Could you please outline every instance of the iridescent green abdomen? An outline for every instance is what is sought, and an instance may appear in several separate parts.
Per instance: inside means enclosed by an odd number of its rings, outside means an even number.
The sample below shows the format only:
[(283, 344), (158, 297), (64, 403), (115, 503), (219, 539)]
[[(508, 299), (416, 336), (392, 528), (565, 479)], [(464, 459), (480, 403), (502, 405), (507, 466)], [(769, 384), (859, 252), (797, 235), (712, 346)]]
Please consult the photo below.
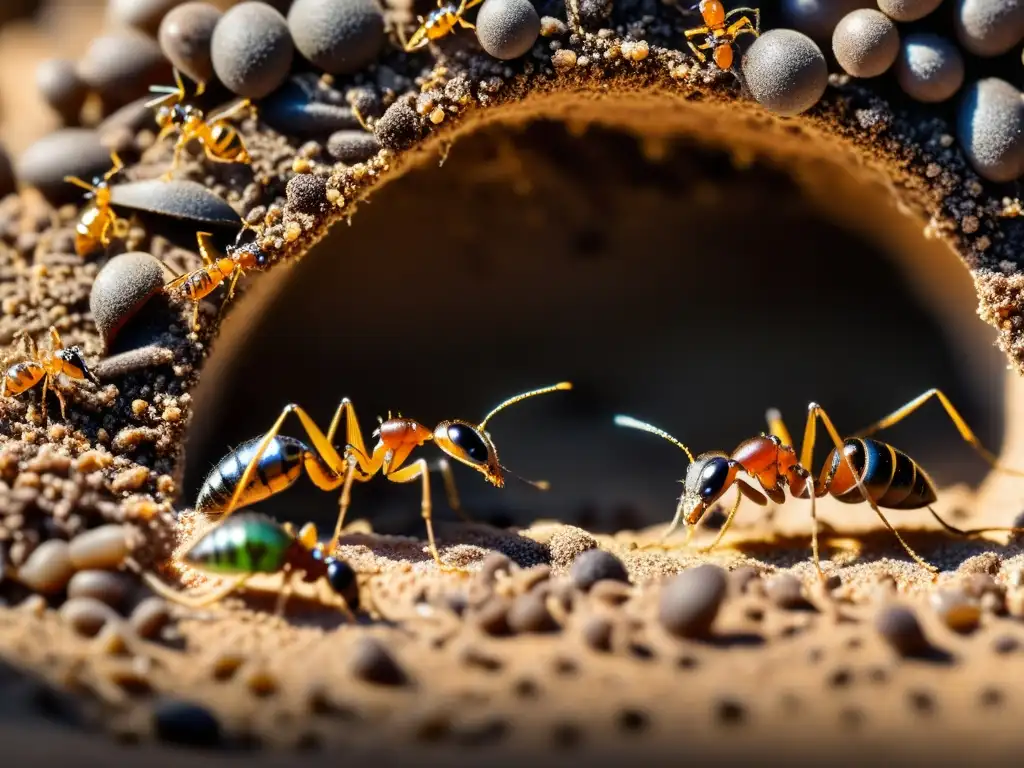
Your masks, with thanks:
[(282, 526), (265, 516), (241, 513), (235, 515), (200, 538), (183, 557), (184, 562), (199, 569), (217, 574), (234, 575), (252, 573), (277, 573), (285, 564), (295, 540)]

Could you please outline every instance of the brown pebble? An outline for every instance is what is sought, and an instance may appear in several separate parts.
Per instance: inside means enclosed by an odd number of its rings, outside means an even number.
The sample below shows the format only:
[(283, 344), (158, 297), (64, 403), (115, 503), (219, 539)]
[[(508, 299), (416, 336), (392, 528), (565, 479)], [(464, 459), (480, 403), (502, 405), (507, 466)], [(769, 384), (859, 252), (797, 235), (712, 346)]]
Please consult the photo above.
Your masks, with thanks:
[(209, 2), (185, 2), (167, 13), (160, 24), (158, 34), (158, 41), (164, 53), (174, 66), (194, 81), (209, 82), (214, 76), (211, 54), (211, 43), (214, 29), (221, 17), (221, 11)]
[(882, 609), (876, 616), (874, 623), (875, 628), (885, 641), (898, 652), (902, 655), (909, 656), (921, 654), (929, 650), (931, 646), (925, 635), (913, 611), (908, 607), (900, 605), (891, 605)]
[(108, 7), (108, 12), (110, 19), (121, 25), (135, 28), (150, 35), (155, 35), (163, 18), (182, 0), (109, 0)]
[(81, 533), (72, 540), (69, 546), (69, 555), (72, 565), (79, 570), (95, 569), (110, 570), (120, 566), (129, 552), (128, 530), (124, 525), (108, 524)]
[(365, 636), (356, 641), (349, 660), (349, 668), (352, 675), (367, 682), (383, 685), (396, 686), (405, 685), (408, 681), (407, 676), (387, 647), (375, 638)]
[(591, 598), (597, 601), (614, 606), (620, 605), (626, 602), (630, 599), (632, 592), (631, 586), (615, 580), (604, 579), (595, 583), (591, 588), (589, 593)]
[(129, 654), (136, 639), (135, 633), (127, 623), (115, 616), (105, 622), (97, 634), (94, 646), (100, 653), (111, 656), (120, 656)]
[(255, 696), (261, 697), (267, 697), (276, 693), (279, 687), (279, 683), (276, 677), (268, 670), (262, 666), (257, 665), (248, 670), (244, 677), (244, 683)]
[(34, 591), (45, 594), (55, 593), (63, 589), (73, 575), (75, 570), (70, 557), (68, 542), (51, 538), (39, 545), (29, 556), (27, 560), (17, 571), (17, 580)]
[(605, 652), (610, 651), (613, 626), (610, 620), (602, 616), (591, 616), (586, 619), (582, 629), (582, 637), (587, 646), (598, 652)]
[(761, 579), (761, 573), (758, 569), (751, 566), (742, 566), (729, 573), (729, 579), (731, 588), (738, 594), (745, 594), (748, 589), (748, 585)]
[(237, 651), (221, 651), (213, 660), (209, 672), (212, 678), (223, 682), (231, 679), (237, 671), (249, 658), (245, 655)]
[(767, 597), (777, 606), (786, 609), (794, 609), (806, 607), (810, 604), (804, 595), (802, 582), (795, 576), (785, 573), (781, 573), (773, 576), (766, 581), (765, 588)]
[(981, 613), (980, 606), (963, 591), (958, 589), (942, 589), (932, 593), (930, 600), (933, 609), (946, 626), (956, 632), (965, 634), (974, 631), (980, 623)]
[(87, 88), (78, 75), (74, 62), (66, 59), (55, 58), (42, 61), (36, 68), (36, 86), (44, 100), (68, 125), (77, 125), (79, 116), (88, 94)]
[(116, 609), (121, 607), (134, 588), (134, 579), (127, 574), (101, 570), (81, 570), (73, 575), (67, 586), (67, 593), (69, 598), (87, 597), (99, 600)]
[(500, 571), (510, 575), (514, 566), (512, 560), (502, 553), (498, 552), (490, 553), (482, 562), (476, 578), (481, 582), (487, 584), (493, 584), (497, 575)]
[(130, 623), (139, 636), (148, 639), (157, 637), (171, 620), (171, 612), (169, 604), (162, 598), (154, 596), (145, 599), (138, 604), (133, 611), (130, 618)]
[(95, 131), (83, 128), (65, 128), (46, 135), (25, 149), (18, 158), (16, 165), (17, 176), (25, 185), (37, 188), (52, 204), (81, 200), (82, 190), (64, 181), (65, 175), (78, 176), (88, 181), (107, 170), (110, 165), (110, 152), (101, 142), (99, 134)]
[(87, 597), (81, 597), (67, 600), (59, 610), (60, 617), (72, 626), (79, 634), (90, 637), (97, 635), (107, 622), (117, 620), (117, 614), (111, 607), (96, 599)]
[(556, 631), (559, 627), (548, 609), (543, 595), (536, 592), (533, 592), (518, 596), (512, 603), (507, 612), (507, 624), (512, 631), (518, 633), (542, 633)]
[(629, 577), (625, 567), (617, 557), (609, 552), (599, 549), (589, 549), (577, 555), (569, 570), (569, 575), (575, 586), (582, 591), (589, 591), (594, 584), (602, 580), (612, 580), (629, 583)]
[(717, 566), (703, 565), (683, 571), (675, 576), (662, 587), (659, 603), (658, 618), (663, 627), (670, 633), (678, 637), (700, 637), (708, 634), (726, 595), (728, 584), (726, 572)]
[(507, 619), (507, 615), (510, 605), (510, 601), (502, 596), (494, 595), (470, 614), (470, 621), (480, 630), (489, 635), (496, 636), (508, 634), (510, 630)]
[(79, 74), (83, 81), (102, 98), (106, 112), (110, 112), (146, 94), (151, 83), (168, 83), (172, 76), (171, 68), (157, 43), (146, 35), (130, 30), (119, 33), (100, 36), (93, 39), (79, 65)]

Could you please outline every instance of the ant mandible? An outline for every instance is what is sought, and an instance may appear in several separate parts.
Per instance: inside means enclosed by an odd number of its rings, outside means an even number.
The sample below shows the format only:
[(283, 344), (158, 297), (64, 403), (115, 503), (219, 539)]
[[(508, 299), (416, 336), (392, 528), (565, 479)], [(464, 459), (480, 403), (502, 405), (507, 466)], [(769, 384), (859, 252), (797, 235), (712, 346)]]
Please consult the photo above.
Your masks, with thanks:
[[(705, 63), (707, 59), (703, 51), (711, 49), (714, 62), (721, 70), (726, 71), (732, 68), (734, 60), (733, 43), (740, 34), (751, 34), (756, 37), (760, 35), (760, 9), (745, 7), (738, 7), (727, 13), (723, 3), (718, 0), (701, 0), (693, 9), (699, 10), (705, 26), (689, 29), (684, 32), (687, 44), (701, 63)], [(739, 13), (749, 13), (754, 15), (753, 23), (746, 15), (729, 24), (729, 19)], [(706, 36), (706, 41), (700, 45), (695, 45), (691, 38)]]
[[(730, 455), (715, 450), (695, 457), (685, 445), (661, 429), (628, 416), (619, 415), (614, 418), (616, 425), (646, 431), (667, 439), (685, 452), (690, 462), (683, 482), (684, 490), (671, 525), (662, 538), (662, 543), (682, 524), (688, 525), (687, 546), (702, 515), (735, 484), (738, 494), (719, 533), (706, 552), (717, 546), (733, 521), (743, 496), (764, 507), (770, 499), (777, 504), (784, 503), (786, 485), (794, 497), (811, 499), (813, 563), (820, 578), (824, 579), (819, 557), (815, 499), (829, 494), (843, 503), (868, 503), (913, 560), (935, 574), (939, 570), (919, 556), (896, 530), (880, 509), (907, 510), (926, 508), (948, 533), (968, 537), (989, 532), (1019, 532), (1021, 528), (999, 527), (962, 530), (944, 521), (930, 506), (937, 500), (935, 486), (925, 471), (908, 455), (886, 443), (867, 436), (902, 421), (932, 397), (937, 398), (961, 435), (994, 469), (1024, 477), (1024, 472), (1003, 466), (980, 442), (943, 392), (932, 388), (885, 417), (849, 438), (842, 439), (824, 409), (816, 403), (809, 404), (801, 454), (798, 459), (790, 434), (777, 410), (768, 410), (769, 433), (743, 441)], [(810, 472), (819, 418), (834, 444), (815, 483)], [(741, 471), (758, 483), (758, 489), (738, 476)]]
[(426, 46), (432, 41), (447, 36), (457, 25), (467, 29), (475, 29), (475, 25), (465, 20), (464, 15), (466, 11), (482, 2), (484, 0), (461, 0), (458, 6), (452, 3), (444, 4), (442, 0), (438, 0), (438, 8), (430, 12), (425, 20), (418, 16), (421, 25), (408, 41), (405, 40), (400, 26), (395, 27), (405, 52), (413, 52)]
[(218, 252), (210, 239), (213, 235), (208, 232), (197, 232), (199, 252), (204, 262), (203, 266), (180, 276), (165, 284), (164, 289), (166, 293), (178, 292), (194, 304), (192, 323), (194, 331), (199, 329), (198, 319), (199, 301), (214, 291), (224, 280), (231, 279), (225, 303), (232, 299), (237, 282), (246, 270), (264, 268), (267, 263), (266, 255), (255, 242), (240, 246), (236, 244), (227, 248), (225, 255), (214, 260), (210, 256), (211, 252)]
[[(177, 130), (179, 136), (175, 145), (172, 166), (164, 176), (168, 179), (180, 162), (180, 156), (189, 142), (194, 139), (199, 141), (207, 157), (213, 162), (249, 164), (251, 160), (240, 134), (228, 121), (247, 109), (252, 114), (256, 109), (248, 99), (244, 99), (222, 111), (206, 117), (202, 110), (192, 105), (181, 105), (188, 95), (180, 73), (174, 69), (175, 86), (151, 86), (149, 91), (164, 94), (146, 103), (147, 107), (156, 108), (155, 120), (161, 129), (156, 141), (158, 142)], [(199, 84), (194, 95), (199, 97), (204, 91), (204, 84)]]
[[(510, 397), (491, 410), (478, 425), (464, 420), (444, 420), (432, 431), (414, 420), (399, 416), (382, 421), (372, 436), (380, 438), (372, 452), (367, 450), (351, 401), (345, 397), (336, 409), (326, 436), (301, 407), (294, 403), (288, 404), (265, 436), (247, 441), (225, 456), (207, 477), (197, 497), (196, 510), (211, 516), (232, 514), (237, 508), (255, 503), (292, 486), (303, 470), (320, 489), (330, 492), (342, 486), (338, 518), (327, 551), (333, 551), (339, 539), (350, 502), (351, 487), (355, 481), (367, 482), (379, 473), (394, 483), (422, 481), (421, 514), (425, 522), (431, 556), (442, 570), (463, 570), (444, 565), (439, 557), (434, 537), (428, 463), (422, 458), (405, 465), (413, 450), (432, 440), (448, 456), (480, 472), (494, 486), (503, 488), (506, 474), (545, 491), (549, 484), (517, 477), (500, 463), (495, 445), (486, 428), (489, 421), (506, 407), (538, 395), (572, 388), (571, 382), (563, 382)], [(280, 428), (290, 412), (297, 415), (313, 446), (296, 439), (279, 435)], [(448, 462), (443, 459), (439, 464), (451, 508), (462, 516), (461, 506)], [(347, 443), (341, 454), (334, 448), (334, 436), (344, 417)]]
[(32, 388), (42, 381), (42, 411), (43, 423), (47, 422), (46, 394), (52, 388), (60, 404), (62, 418), (66, 419), (66, 403), (63, 395), (56, 385), (56, 379), (60, 374), (72, 379), (83, 380), (87, 378), (98, 384), (98, 380), (88, 367), (79, 346), (64, 347), (57, 329), (51, 326), (49, 330), (51, 344), (48, 352), (40, 352), (35, 342), (27, 332), (19, 331), (17, 335), (21, 338), (25, 351), (25, 359), (9, 367), (5, 373), (0, 388), (0, 397), (16, 396)]
[(76, 253), (84, 258), (100, 248), (109, 245), (113, 236), (119, 239), (126, 237), (129, 229), (128, 221), (117, 216), (110, 205), (111, 192), (109, 182), (125, 166), (116, 152), (112, 150), (111, 155), (112, 167), (101, 177), (95, 178), (91, 184), (75, 176), (64, 176), (64, 181), (75, 185), (87, 191), (87, 204), (82, 211), (76, 225), (75, 244)]

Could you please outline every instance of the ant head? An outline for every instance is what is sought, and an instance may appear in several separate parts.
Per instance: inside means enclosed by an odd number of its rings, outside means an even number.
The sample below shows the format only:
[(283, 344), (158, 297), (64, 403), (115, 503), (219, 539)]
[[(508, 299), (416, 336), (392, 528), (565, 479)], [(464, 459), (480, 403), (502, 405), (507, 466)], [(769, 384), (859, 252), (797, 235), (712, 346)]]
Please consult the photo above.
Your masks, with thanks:
[(162, 128), (166, 127), (172, 123), (174, 118), (175, 107), (167, 106), (160, 106), (155, 113), (155, 120), (158, 126)]
[(695, 461), (688, 466), (684, 482), (684, 489), (682, 503), (683, 518), (687, 525), (694, 525), (698, 523), (705, 511), (721, 497), (735, 481), (740, 465), (723, 453), (706, 453), (697, 457)]
[(70, 378), (79, 379), (89, 378), (91, 380), (98, 383), (97, 379), (88, 368), (83, 355), (79, 347), (75, 346), (59, 350), (54, 354), (62, 363), (62, 373)]
[(482, 429), (466, 421), (454, 420), (441, 422), (433, 432), (433, 439), (441, 450), (454, 459), (481, 472), (490, 483), (498, 487), (503, 487), (504, 483), (503, 469), (499, 464), (496, 449), (489, 435)]
[(726, 19), (726, 12), (723, 3), (718, 0), (700, 0), (696, 7), (700, 12), (705, 23), (709, 26), (713, 26), (723, 24)]
[(260, 248), (256, 241), (252, 241), (243, 245), (234, 245), (228, 246), (227, 251), (228, 256), (234, 259), (244, 269), (262, 269), (269, 265), (269, 257), (267, 253)]

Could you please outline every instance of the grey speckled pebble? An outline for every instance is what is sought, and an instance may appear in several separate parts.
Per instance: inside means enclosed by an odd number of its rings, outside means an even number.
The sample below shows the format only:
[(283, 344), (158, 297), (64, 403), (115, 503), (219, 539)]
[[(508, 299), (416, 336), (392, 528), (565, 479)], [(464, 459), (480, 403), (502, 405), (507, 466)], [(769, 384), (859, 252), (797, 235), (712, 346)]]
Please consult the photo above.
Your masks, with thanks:
[(64, 175), (78, 176), (88, 181), (106, 171), (111, 165), (110, 151), (101, 143), (98, 132), (81, 128), (69, 128), (56, 131), (40, 139), (25, 150), (18, 159), (16, 165), (17, 176), (25, 184), (36, 188), (51, 202), (58, 203), (81, 199), (82, 190), (64, 181)]
[(851, 12), (841, 20), (833, 33), (832, 46), (837, 61), (848, 74), (860, 78), (876, 77), (886, 72), (895, 62), (899, 54), (899, 34), (893, 21), (879, 10), (864, 9)]
[(221, 197), (203, 185), (190, 180), (178, 179), (167, 181), (159, 179), (149, 179), (140, 181), (118, 183), (111, 188), (111, 205), (187, 220), (187, 224), (233, 228), (241, 226), (241, 219), (237, 212)]
[(884, 13), (895, 21), (904, 22), (914, 21), (923, 18), (938, 8), (943, 0), (877, 0), (878, 7)]
[(147, 253), (132, 252), (115, 256), (101, 269), (94, 281), (90, 296), (90, 307), (98, 332), (109, 347), (120, 328), (153, 296), (162, 290), (163, 286), (172, 276), (160, 260)]
[(659, 621), (668, 632), (679, 637), (700, 637), (708, 633), (726, 596), (728, 585), (727, 573), (720, 567), (706, 564), (685, 570), (666, 583), (662, 589), (659, 604)]
[(365, 131), (351, 130), (342, 130), (334, 132), (327, 140), (326, 147), (329, 154), (335, 159), (348, 164), (363, 162), (377, 154), (381, 148), (380, 143), (374, 135)]
[(206, 2), (187, 2), (170, 11), (164, 18), (159, 27), (158, 40), (162, 50), (167, 57), (181, 72), (196, 81), (206, 82), (211, 80), (214, 75), (211, 54), (211, 45), (213, 32), (222, 15), (221, 10)]
[(836, 25), (843, 16), (860, 8), (874, 7), (874, 0), (781, 0), (782, 16), (788, 26), (806, 34), (813, 39), (822, 43), (829, 43)]
[(83, 81), (100, 95), (106, 108), (116, 108), (146, 94), (151, 83), (168, 82), (171, 76), (171, 68), (157, 43), (142, 33), (128, 30), (122, 33), (102, 36), (93, 39), (79, 65), (79, 74)]
[(963, 46), (970, 52), (976, 55), (989, 57), (999, 55), (1008, 51), (1020, 42), (1024, 36), (1024, 0), (956, 0), (955, 23), (957, 36)]
[(766, 32), (754, 41), (743, 55), (742, 70), (752, 94), (762, 106), (784, 116), (798, 115), (811, 107), (822, 97), (828, 82), (828, 72), (825, 58), (819, 47), (807, 36), (794, 30), (774, 29)]
[(905, 93), (917, 101), (932, 103), (945, 101), (954, 95), (964, 82), (964, 61), (959, 49), (953, 42), (934, 34), (922, 33), (907, 36), (903, 41), (896, 69), (897, 79)]
[(17, 580), (34, 591), (45, 594), (53, 593), (63, 589), (74, 573), (68, 551), (68, 542), (61, 540), (51, 539), (41, 543), (29, 556), (25, 563), (18, 569)]
[(180, 4), (183, 0), (108, 0), (108, 14), (111, 19), (118, 23), (136, 28), (150, 35), (155, 35), (163, 18), (171, 9)]
[(983, 177), (993, 182), (1007, 182), (1017, 179), (1024, 171), (1024, 103), (1021, 92), (1006, 81), (996, 78), (986, 78), (968, 86), (960, 103), (957, 120), (958, 137), (974, 169)]
[(488, 54), (498, 59), (509, 60), (519, 58), (528, 52), (539, 37), (540, 29), (540, 18), (530, 0), (484, 0), (476, 19), (476, 34), (481, 45)]
[(294, 47), (285, 18), (276, 10), (261, 2), (243, 2), (224, 13), (214, 31), (211, 43), (212, 62), (216, 75), (225, 86), (238, 95), (252, 99), (260, 99), (266, 97), (282, 84), (289, 74), (294, 54)]
[(385, 37), (385, 25), (383, 13), (376, 0), (295, 0), (289, 11), (287, 21), (296, 49), (311, 63), (332, 74), (352, 74), (374, 62), (381, 50)]

